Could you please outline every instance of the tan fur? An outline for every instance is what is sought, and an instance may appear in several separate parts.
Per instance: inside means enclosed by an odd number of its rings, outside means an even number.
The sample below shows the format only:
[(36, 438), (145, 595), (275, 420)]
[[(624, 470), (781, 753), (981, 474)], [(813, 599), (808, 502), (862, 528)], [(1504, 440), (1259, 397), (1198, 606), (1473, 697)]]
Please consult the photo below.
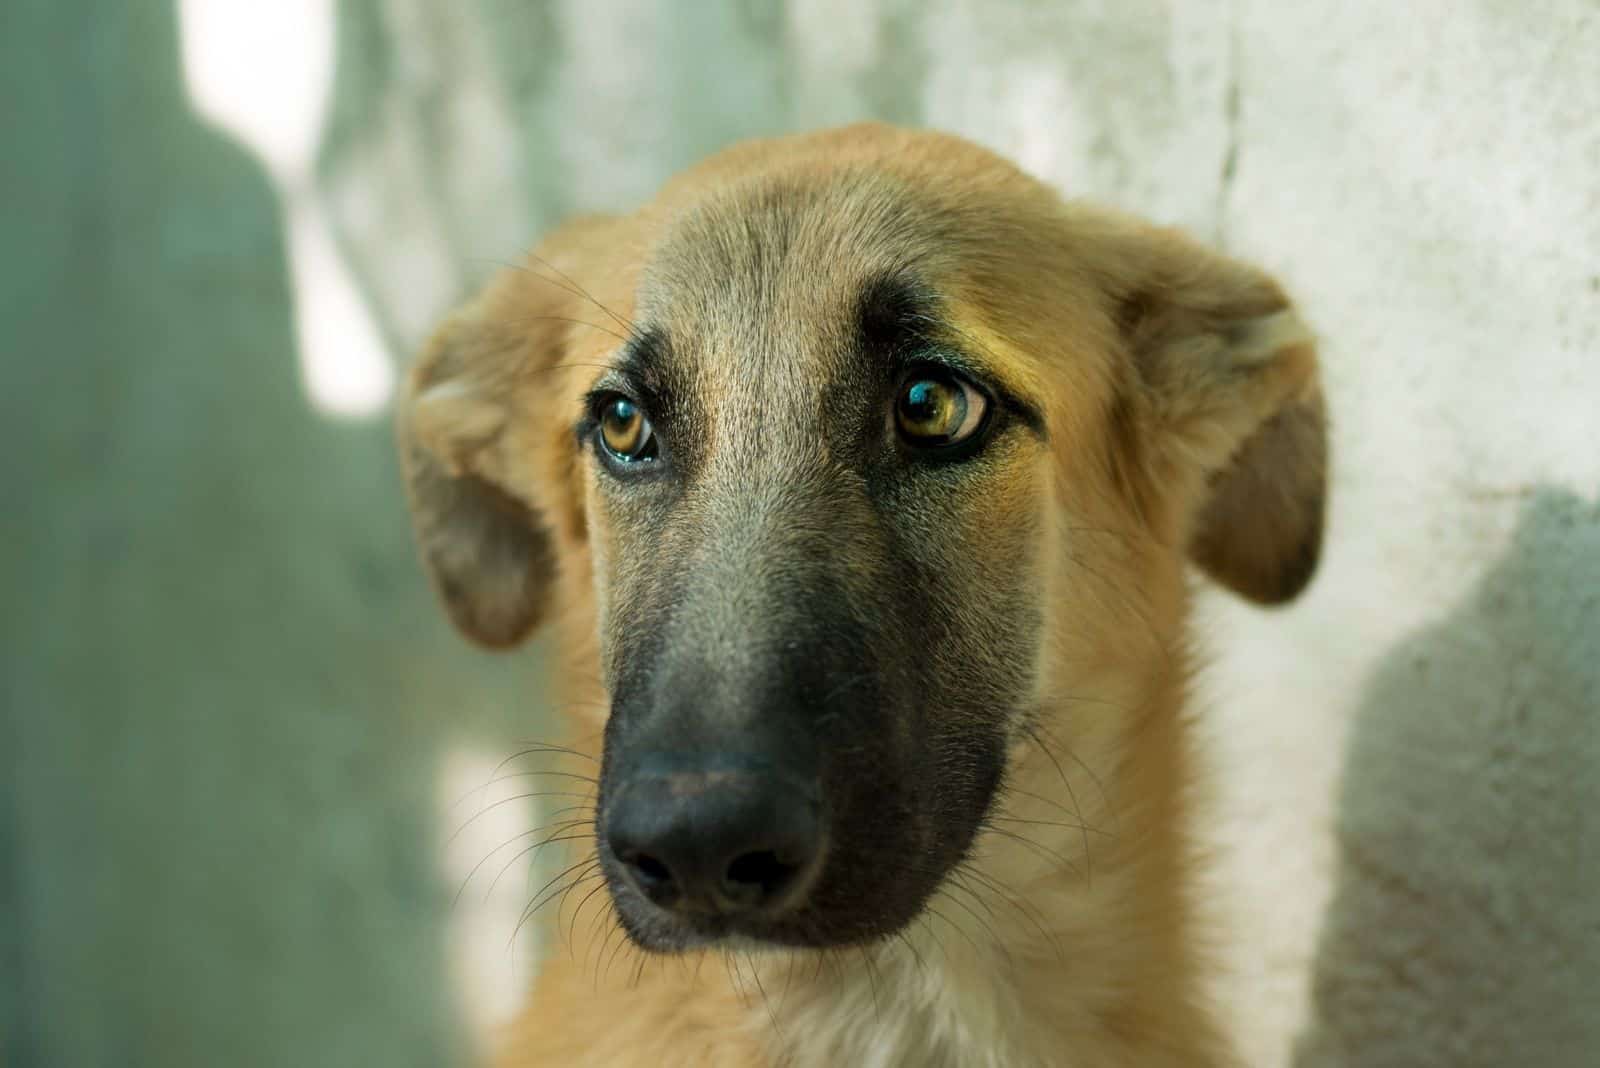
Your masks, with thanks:
[[(672, 288), (675, 277), (697, 286), (692, 254), (662, 240), (693, 231), (696, 207), (767, 174), (801, 184), (858, 169), (959, 214), (967, 204), (1004, 204), (1005, 218), (977, 212), (959, 244), (930, 252), (959, 326), (1008, 386), (1044, 409), (1049, 447), (1002, 449), (992, 492), (956, 512), (978, 545), (994, 530), (1036, 530), (1036, 579), (1046, 611), (1040, 648), (1024, 651), (1041, 715), (1035, 731), (1016, 728), (997, 818), (919, 920), (899, 937), (865, 949), (731, 952), (646, 960), (623, 944), (603, 897), (573, 917), (583, 893), (568, 894), (551, 926), (561, 947), (540, 975), (525, 1014), (506, 1038), (500, 1065), (737, 1065), (1214, 1066), (1234, 1063), (1199, 990), (1206, 965), (1193, 909), (1190, 823), (1198, 775), (1184, 712), (1188, 681), (1186, 560), (1248, 597), (1272, 603), (1292, 597), (1311, 575), (1322, 521), (1324, 434), (1313, 344), (1276, 285), (1258, 272), (1142, 222), (1068, 202), (981, 149), (943, 135), (861, 126), (734, 147), (671, 182), (657, 200), (627, 218), (581, 220), (548, 237), (526, 270), (508, 272), (446, 326), (412, 374), (401, 432), (425, 557), (462, 629), (488, 644), (509, 645), (546, 617), (559, 629), (564, 705), (575, 709), (574, 746), (594, 756), (609, 699), (601, 683), (609, 563), (623, 568), (621, 533), (570, 430), (582, 398), (616, 349), (646, 269), (668, 276), (667, 292), (695, 300), (710, 336), (728, 323), (714, 299)], [(851, 276), (824, 226), (794, 246), (814, 285), (778, 294), (773, 322), (800, 338)], [(514, 549), (484, 574), (471, 560), (484, 523), (504, 523)], [(505, 497), (489, 520), (454, 516), (462, 478)], [(734, 388), (712, 352), (702, 387)], [(951, 566), (988, 567), (982, 553)], [(860, 208), (841, 196), (840, 216)]]

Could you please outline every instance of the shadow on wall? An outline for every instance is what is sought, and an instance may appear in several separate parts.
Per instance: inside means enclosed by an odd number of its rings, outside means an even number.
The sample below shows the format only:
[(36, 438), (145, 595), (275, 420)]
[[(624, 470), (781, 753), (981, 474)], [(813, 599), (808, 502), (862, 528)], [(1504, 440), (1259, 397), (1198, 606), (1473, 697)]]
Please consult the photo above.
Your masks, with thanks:
[(0, 450), (16, 461), (0, 465), (0, 609), (0, 1060), (9, 1065), (448, 1065), (465, 1055), (447, 989), (443, 921), (450, 899), (433, 857), (440, 755), (458, 731), (507, 732), (538, 691), (532, 664), (472, 655), (448, 630), (414, 559), (386, 420), (334, 422), (316, 415), (298, 383), (279, 199), (257, 161), (193, 116), (180, 75), (172, 4), (91, 5), (23, 0), (7, 7), (0, 62), (13, 107), (0, 189), (12, 235), (0, 260), (5, 342), (0, 348)]
[(1297, 1068), (1504, 1065), (1592, 1066), (1600, 1052), (1600, 750), (1600, 508), (1562, 491), (1540, 490), (1527, 501), (1508, 552), (1452, 616), (1420, 633), (1388, 656), (1353, 724), (1339, 811), (1339, 871), (1315, 964), (1312, 1024), (1298, 1043)]

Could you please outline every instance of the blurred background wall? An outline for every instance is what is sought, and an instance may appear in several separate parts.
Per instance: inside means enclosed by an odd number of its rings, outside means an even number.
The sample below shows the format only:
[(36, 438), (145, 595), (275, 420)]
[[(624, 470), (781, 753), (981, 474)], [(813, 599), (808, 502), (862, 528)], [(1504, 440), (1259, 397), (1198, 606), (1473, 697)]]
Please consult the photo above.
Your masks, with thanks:
[(868, 117), (943, 127), (994, 147), (1060, 188), (1179, 224), (1278, 273), (1322, 332), (1336, 440), (1332, 524), (1324, 574), (1304, 602), (1267, 615), (1207, 594), (1199, 634), (1212, 659), (1199, 704), (1223, 791), (1205, 831), (1220, 860), (1216, 905), (1230, 927), (1222, 992), (1253, 1065), (1596, 1064), (1600, 1041), (1600, 405), (1600, 9), (1590, 0), (1282, 4), (1259, 0), (745, 0), (183, 0), (9, 0), (0, 13), (5, 148), (0, 166), (0, 534), (0, 1062), (10, 1065), (439, 1065), (465, 1062), (481, 1032), (511, 1006), (537, 944), (512, 932), (531, 891), (524, 862), (494, 847), (539, 820), (541, 808), (511, 800), (452, 839), (479, 802), (461, 802), (521, 740), (553, 734), (539, 651), (499, 658), (469, 651), (447, 630), (413, 562), (384, 407), (397, 370), (437, 316), (568, 212), (631, 208), (680, 167), (733, 140)]

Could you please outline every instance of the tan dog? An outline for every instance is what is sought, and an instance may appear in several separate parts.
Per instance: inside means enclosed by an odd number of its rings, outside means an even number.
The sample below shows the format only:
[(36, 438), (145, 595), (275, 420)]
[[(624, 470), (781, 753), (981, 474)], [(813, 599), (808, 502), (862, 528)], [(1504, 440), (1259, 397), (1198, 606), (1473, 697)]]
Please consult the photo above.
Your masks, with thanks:
[(400, 422), (405, 466), (423, 554), (452, 617), (477, 642), (506, 648), (553, 616), (571, 703), (596, 763), (553, 773), (592, 778), (596, 792), (576, 823), (589, 847), (553, 890), (577, 944), (548, 964), (504, 1055), (506, 1065), (1222, 1065), (1233, 1059), (1201, 997), (1186, 820), (1196, 777), (1185, 720), (1187, 561), (1260, 603), (1293, 598), (1315, 570), (1323, 517), (1325, 433), (1310, 337), (1270, 278), (1167, 231), (1069, 202), (983, 149), (939, 134), (860, 126), (738, 146), (685, 173), (633, 216), (580, 219), (547, 238), (529, 269), (508, 271), (443, 326), (412, 375)]

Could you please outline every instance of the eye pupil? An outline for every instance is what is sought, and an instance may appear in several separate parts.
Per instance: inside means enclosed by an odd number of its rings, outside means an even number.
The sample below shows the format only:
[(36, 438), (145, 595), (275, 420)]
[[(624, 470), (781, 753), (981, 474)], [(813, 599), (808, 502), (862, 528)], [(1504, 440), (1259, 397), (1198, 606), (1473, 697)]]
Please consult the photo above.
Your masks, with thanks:
[(954, 436), (966, 421), (967, 403), (964, 391), (956, 384), (935, 379), (918, 379), (909, 383), (902, 392), (898, 403), (897, 422), (902, 433), (914, 442), (925, 444), (938, 444)]

